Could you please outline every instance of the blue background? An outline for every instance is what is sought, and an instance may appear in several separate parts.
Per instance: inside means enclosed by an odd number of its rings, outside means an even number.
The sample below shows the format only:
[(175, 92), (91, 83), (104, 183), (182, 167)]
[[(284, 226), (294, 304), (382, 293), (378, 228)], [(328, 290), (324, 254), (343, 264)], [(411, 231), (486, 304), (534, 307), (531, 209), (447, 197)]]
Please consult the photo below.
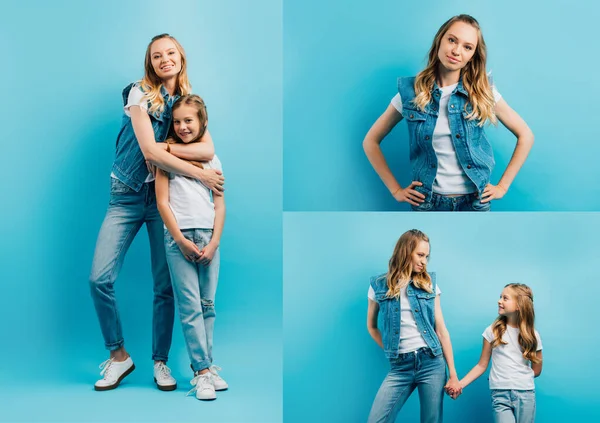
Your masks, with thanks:
[[(450, 333), (459, 377), (463, 377), (479, 360), (484, 329), (497, 317), (497, 300), (505, 284), (512, 282), (527, 283), (534, 291), (537, 328), (542, 338), (544, 349), (543, 373), (536, 379), (537, 421), (547, 423), (574, 421), (599, 421), (600, 411), (596, 387), (600, 372), (594, 353), (600, 348), (600, 340), (597, 335), (597, 301), (600, 294), (595, 266), (598, 257), (597, 240), (600, 235), (600, 216), (596, 214), (568, 213), (437, 214), (433, 219), (431, 215), (394, 213), (284, 213), (284, 418), (286, 422), (365, 422), (374, 397), (389, 368), (383, 352), (370, 337), (366, 329), (367, 294), (370, 277), (387, 271), (387, 264), (399, 236), (408, 229), (419, 228), (430, 237), (431, 251), (428, 269), (437, 273), (437, 280), (442, 291), (441, 301), (444, 317)], [(467, 387), (455, 402), (446, 396), (444, 407), (444, 421), (492, 423), (490, 396), (486, 374)], [(418, 395), (414, 393), (400, 413), (397, 421), (418, 422)]]
[[(352, 0), (332, 0), (325, 3), (316, 0), (292, 1), (284, 3), (284, 211), (374, 211), (409, 210), (409, 205), (395, 201), (370, 165), (362, 149), (362, 142), (369, 128), (384, 111), (397, 91), (397, 77), (415, 75), (425, 66), (427, 54), (437, 29), (450, 17), (462, 13), (471, 14), (480, 22), (488, 49), (488, 69), (493, 72), (495, 84), (507, 103), (523, 117), (535, 134), (536, 142), (528, 159), (504, 199), (492, 203), (493, 211), (585, 211), (600, 210), (600, 186), (592, 182), (600, 176), (597, 165), (600, 149), (595, 122), (599, 113), (600, 81), (589, 73), (600, 64), (596, 51), (598, 4), (589, 0), (575, 2), (534, 0), (525, 2), (514, 0), (501, 2), (465, 0), (445, 2), (434, 0), (412, 1), (382, 0), (371, 2)], [(409, 185), (411, 176), (408, 158), (408, 135), (405, 122), (400, 122), (381, 145), (392, 171), (402, 186)], [(497, 183), (511, 156), (516, 138), (500, 124), (498, 128), (488, 127), (487, 135), (493, 145), (496, 161), (491, 183)]]
[[(0, 209), (2, 289), (0, 300), (0, 421), (145, 421), (281, 421), (282, 407), (282, 232), (282, 144), (282, 67), (281, 2), (277, 0), (251, 1), (106, 1), (96, 3), (61, 0), (46, 3), (27, 0), (4, 3), (0, 17), (0, 38), (4, 49), (2, 119), (3, 174)], [(108, 204), (109, 176), (122, 114), (121, 90), (130, 82), (142, 78), (145, 49), (152, 36), (166, 31), (174, 35), (186, 50), (193, 91), (203, 96), (209, 108), (211, 132), (225, 171), (227, 216), (221, 251), (221, 276), (216, 300), (215, 359), (231, 388), (210, 404), (185, 396), (192, 376), (178, 318), (169, 363), (180, 385), (176, 392), (158, 392), (152, 380), (151, 337), (152, 284), (147, 233), (143, 227), (128, 254), (116, 287), (127, 347), (138, 367), (115, 392), (95, 393), (92, 386), (100, 376), (98, 366), (107, 356), (89, 291), (88, 280), (96, 238)]]

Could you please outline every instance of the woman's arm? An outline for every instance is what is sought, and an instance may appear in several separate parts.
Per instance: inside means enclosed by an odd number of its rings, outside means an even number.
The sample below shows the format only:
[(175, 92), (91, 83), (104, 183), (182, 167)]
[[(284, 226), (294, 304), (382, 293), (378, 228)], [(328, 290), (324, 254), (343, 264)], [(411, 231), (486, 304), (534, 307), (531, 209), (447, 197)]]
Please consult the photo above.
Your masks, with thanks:
[(166, 227), (187, 260), (192, 261), (196, 261), (200, 256), (200, 251), (194, 243), (185, 238), (179, 228), (174, 215), (169, 205), (169, 179), (167, 174), (163, 170), (158, 170), (156, 174), (155, 187), (157, 206), (159, 212)]
[(209, 161), (213, 159), (215, 151), (213, 141), (208, 129), (207, 129), (199, 141), (186, 144), (182, 143), (169, 144), (170, 153), (183, 160), (197, 161), (200, 162)]
[(210, 242), (200, 251), (200, 263), (207, 265), (212, 261), (215, 252), (220, 244), (220, 240), (223, 230), (225, 218), (225, 205), (224, 196), (213, 196), (215, 211), (215, 216), (213, 232)]
[(131, 106), (129, 109), (135, 135), (138, 141), (141, 150), (146, 160), (163, 170), (191, 177), (200, 180), (210, 189), (217, 194), (223, 191), (223, 187), (224, 179), (220, 172), (212, 169), (201, 169), (168, 153), (155, 141), (153, 128), (148, 114), (139, 106)]
[(368, 298), (367, 326), (368, 332), (375, 342), (383, 349), (382, 336), (380, 331), (377, 326), (377, 322), (379, 310), (379, 303)]
[(424, 201), (425, 196), (412, 188), (419, 185), (423, 183), (414, 181), (406, 188), (402, 188), (392, 173), (386, 161), (381, 149), (380, 145), (383, 140), (395, 126), (398, 123), (402, 120), (402, 115), (398, 112), (394, 106), (390, 104), (384, 113), (380, 116), (367, 133), (363, 142), (363, 148), (367, 157), (374, 169), (388, 189), (397, 201), (404, 201), (416, 206)]
[(482, 351), (479, 360), (479, 362), (459, 381), (461, 389), (465, 388), (467, 386), (482, 375), (486, 371), (488, 367), (491, 355), (492, 349), (491, 345), (484, 337), (483, 342)]
[(448, 390), (455, 392), (456, 396), (460, 395), (461, 391), (455, 366), (451, 341), (449, 332), (446, 327), (442, 312), (441, 305), (440, 295), (436, 295), (435, 300), (435, 330), (442, 347), (443, 354), (447, 364), (449, 373), (449, 379), (445, 387)]
[(536, 354), (540, 361), (539, 363), (533, 363), (532, 362), (531, 367), (534, 373), (534, 377), (538, 377), (541, 374), (543, 361), (542, 350), (538, 350)]
[(482, 203), (488, 202), (494, 199), (499, 199), (504, 196), (524, 163), (534, 143), (534, 137), (533, 133), (526, 123), (507, 103), (504, 99), (500, 99), (496, 105), (495, 110), (496, 115), (500, 122), (517, 137), (517, 142), (512, 156), (497, 186), (490, 184), (484, 189), (482, 196)]

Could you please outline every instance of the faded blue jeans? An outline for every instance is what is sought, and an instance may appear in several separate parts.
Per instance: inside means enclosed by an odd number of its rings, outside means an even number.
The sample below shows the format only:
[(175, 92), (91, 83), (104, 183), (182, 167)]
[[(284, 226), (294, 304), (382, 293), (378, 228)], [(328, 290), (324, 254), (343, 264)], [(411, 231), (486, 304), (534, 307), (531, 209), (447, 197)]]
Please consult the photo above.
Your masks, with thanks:
[[(219, 248), (215, 252), (213, 258), (208, 266), (187, 260), (166, 228), (164, 234), (166, 254), (168, 264), (187, 348), (192, 367), (195, 372), (208, 368), (212, 365), (212, 353), (215, 312), (214, 304), (218, 280), (220, 261)], [(212, 229), (183, 229), (182, 233), (189, 240), (195, 243), (200, 251), (210, 242), (213, 233)]]
[[(165, 255), (163, 235), (163, 223), (156, 206), (154, 182), (143, 184), (140, 191), (136, 192), (117, 179), (111, 177), (111, 189), (109, 206), (98, 236), (89, 282), (93, 299), (107, 350), (116, 350), (124, 345), (121, 323), (115, 296), (114, 285), (129, 247), (144, 222), (147, 228), (150, 244), (152, 271), (154, 283), (152, 359), (167, 361), (171, 343), (174, 318), (174, 298)], [(140, 291), (147, 288), (141, 281), (131, 281), (139, 284)]]
[(370, 423), (394, 422), (398, 413), (413, 391), (417, 387), (420, 401), (420, 423), (442, 423), (444, 388), (446, 382), (446, 363), (443, 355), (433, 356), (429, 347), (424, 347), (410, 353), (399, 354), (398, 359), (390, 359), (391, 369), (380, 387), (372, 406), (368, 421)]
[(491, 389), (492, 406), (494, 414), (494, 423), (533, 423), (535, 419), (536, 404), (535, 397), (535, 390), (501, 390)]
[(491, 206), (491, 202), (481, 203), (477, 193), (468, 194), (464, 195), (451, 197), (433, 193), (430, 201), (426, 201), (417, 206), (411, 206), (413, 211), (490, 211)]

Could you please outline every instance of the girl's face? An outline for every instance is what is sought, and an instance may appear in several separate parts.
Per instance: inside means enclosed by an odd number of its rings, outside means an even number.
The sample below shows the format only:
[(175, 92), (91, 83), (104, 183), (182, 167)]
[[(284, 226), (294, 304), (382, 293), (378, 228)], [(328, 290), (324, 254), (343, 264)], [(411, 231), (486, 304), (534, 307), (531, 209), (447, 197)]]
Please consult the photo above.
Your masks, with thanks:
[(476, 50), (478, 39), (478, 33), (476, 28), (467, 23), (458, 21), (452, 24), (442, 38), (438, 52), (438, 58), (442, 67), (449, 71), (459, 71), (466, 66), (473, 56)]
[(173, 123), (175, 132), (184, 143), (188, 143), (196, 140), (198, 137), (202, 128), (198, 115), (198, 111), (192, 106), (184, 104), (173, 111)]
[(411, 255), (412, 263), (412, 267), (413, 273), (419, 273), (425, 270), (425, 267), (428, 261), (430, 248), (429, 243), (425, 241), (420, 240)]
[(174, 42), (168, 38), (161, 38), (153, 43), (151, 47), (151, 60), (152, 66), (155, 72), (160, 79), (165, 80), (178, 75), (181, 70), (181, 56)]
[(511, 315), (517, 312), (518, 308), (516, 300), (516, 296), (515, 296), (513, 291), (509, 288), (504, 288), (501, 294), (500, 298), (498, 302), (498, 314), (502, 316), (506, 316)]

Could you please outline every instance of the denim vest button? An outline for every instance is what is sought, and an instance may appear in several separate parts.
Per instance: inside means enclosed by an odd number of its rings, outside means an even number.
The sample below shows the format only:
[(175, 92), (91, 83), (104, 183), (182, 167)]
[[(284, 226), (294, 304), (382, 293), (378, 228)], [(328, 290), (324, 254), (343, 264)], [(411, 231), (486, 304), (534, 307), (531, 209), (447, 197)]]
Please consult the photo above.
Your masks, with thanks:
[(425, 135), (425, 139), (428, 140), (431, 138), (427, 135), (426, 137)]
[(460, 134), (456, 134), (456, 138), (460, 138)]
[(470, 169), (471, 169), (471, 165), (467, 165), (467, 168)]
[(437, 166), (435, 164), (431, 164), (431, 168), (435, 168)]
[(419, 312), (419, 310), (417, 309), (415, 309), (415, 312)]
[(412, 119), (414, 118), (414, 114), (412, 114), (409, 116), (411, 120)]
[(454, 108), (454, 105), (453, 104), (449, 107)]
[(425, 335), (427, 333), (425, 329), (423, 332)]

